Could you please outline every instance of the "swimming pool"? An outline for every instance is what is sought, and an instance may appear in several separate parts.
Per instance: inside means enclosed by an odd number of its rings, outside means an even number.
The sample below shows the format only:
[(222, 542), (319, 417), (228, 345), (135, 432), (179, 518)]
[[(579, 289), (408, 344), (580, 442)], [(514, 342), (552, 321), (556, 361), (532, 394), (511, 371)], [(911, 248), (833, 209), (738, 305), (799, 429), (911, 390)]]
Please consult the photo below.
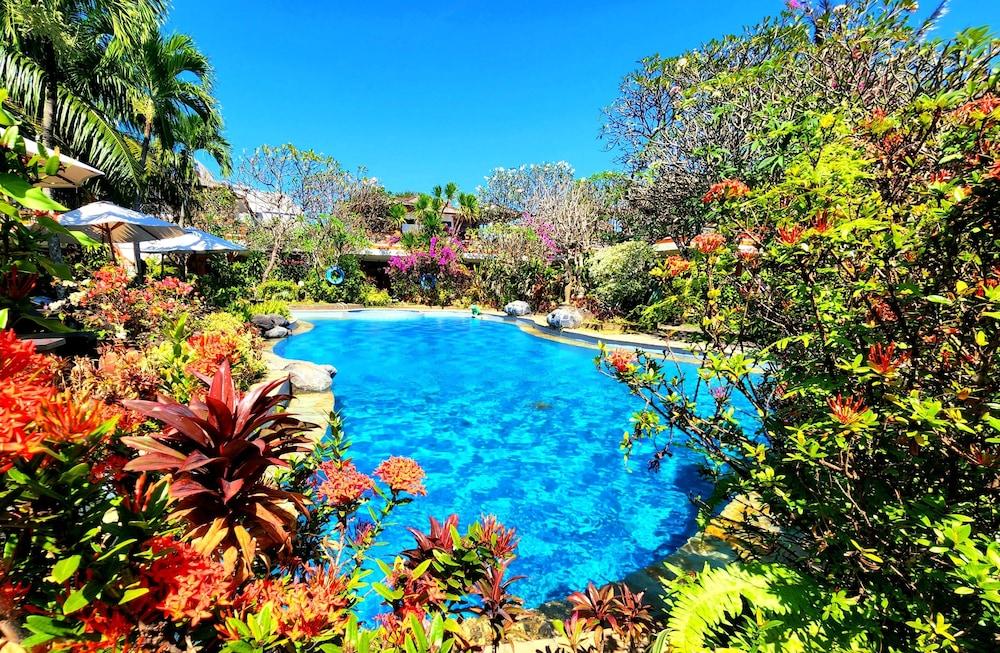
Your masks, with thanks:
[[(710, 487), (697, 475), (695, 454), (681, 447), (655, 474), (646, 470), (647, 451), (638, 451), (627, 467), (617, 446), (640, 402), (622, 385), (599, 374), (594, 365), (595, 350), (560, 343), (534, 336), (512, 325), (455, 314), (402, 311), (356, 311), (307, 318), (316, 328), (278, 343), (276, 354), (338, 367), (334, 390), (356, 466), (367, 473), (390, 454), (413, 457), (426, 469), (428, 495), (400, 509), (384, 538), (390, 545), (379, 550), (389, 557), (413, 544), (405, 525), (426, 530), (429, 515), (441, 519), (456, 512), (463, 527), (484, 514), (495, 514), (506, 525), (516, 527), (521, 541), (512, 571), (527, 576), (513, 587), (530, 607), (565, 596), (592, 581), (598, 584), (620, 580), (631, 572), (658, 561), (684, 543), (696, 529), (689, 494), (707, 493)], [(686, 365), (688, 382), (695, 383), (695, 367)]]

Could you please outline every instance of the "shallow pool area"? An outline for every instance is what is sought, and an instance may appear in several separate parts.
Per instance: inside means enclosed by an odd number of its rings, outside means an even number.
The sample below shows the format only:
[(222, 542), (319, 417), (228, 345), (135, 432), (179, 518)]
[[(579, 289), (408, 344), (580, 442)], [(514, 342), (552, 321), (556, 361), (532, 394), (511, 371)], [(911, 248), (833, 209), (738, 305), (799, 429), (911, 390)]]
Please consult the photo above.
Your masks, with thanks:
[[(446, 313), (395, 311), (355, 311), (306, 317), (316, 328), (279, 343), (275, 350), (281, 356), (337, 366), (334, 390), (348, 439), (353, 442), (352, 457), (359, 469), (369, 473), (390, 454), (413, 457), (426, 469), (428, 494), (397, 511), (379, 554), (387, 558), (412, 544), (406, 525), (426, 530), (429, 516), (442, 519), (455, 512), (463, 527), (484, 514), (495, 514), (505, 525), (517, 527), (521, 545), (511, 571), (527, 576), (513, 587), (529, 607), (560, 598), (592, 581), (598, 584), (622, 579), (629, 573), (658, 561), (681, 545), (696, 530), (689, 494), (706, 494), (710, 488), (697, 474), (695, 454), (680, 446), (656, 473), (646, 470), (647, 451), (638, 451), (627, 466), (617, 446), (633, 412), (642, 405), (624, 386), (598, 373), (593, 361), (597, 351), (540, 338), (509, 324)], [(696, 383), (695, 367), (682, 364), (687, 383)]]

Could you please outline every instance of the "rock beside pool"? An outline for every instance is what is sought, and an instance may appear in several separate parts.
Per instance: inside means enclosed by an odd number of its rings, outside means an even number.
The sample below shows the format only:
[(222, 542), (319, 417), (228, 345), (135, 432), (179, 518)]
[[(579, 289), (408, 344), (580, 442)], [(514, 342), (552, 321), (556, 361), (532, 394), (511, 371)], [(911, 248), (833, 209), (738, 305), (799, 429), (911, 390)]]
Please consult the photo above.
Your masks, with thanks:
[(286, 364), (282, 371), (289, 375), (293, 388), (297, 392), (323, 392), (331, 389), (333, 377), (336, 373), (336, 369), (330, 365), (319, 365), (305, 361), (294, 360)]
[(561, 307), (554, 310), (547, 315), (546, 321), (550, 327), (560, 329), (570, 329), (577, 328), (583, 324), (584, 320), (584, 316), (578, 309), (570, 307)]
[(263, 332), (263, 336), (268, 339), (277, 339), (286, 337), (290, 334), (290, 330), (283, 326), (276, 326)]
[(531, 308), (527, 302), (518, 300), (519, 301), (513, 301), (507, 304), (504, 308), (504, 312), (509, 316), (522, 316), (527, 315), (531, 312)]
[(265, 331), (279, 326), (283, 327), (287, 326), (289, 322), (287, 318), (279, 314), (254, 314), (249, 321), (260, 329)]

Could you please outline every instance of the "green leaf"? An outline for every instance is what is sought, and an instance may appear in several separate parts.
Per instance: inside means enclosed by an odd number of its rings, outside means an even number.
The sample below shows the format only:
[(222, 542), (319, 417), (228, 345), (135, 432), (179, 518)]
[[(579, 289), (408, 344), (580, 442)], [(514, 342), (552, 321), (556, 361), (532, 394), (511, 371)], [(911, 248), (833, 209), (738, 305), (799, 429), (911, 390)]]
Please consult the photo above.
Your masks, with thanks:
[(74, 574), (80, 565), (81, 559), (81, 555), (74, 555), (57, 562), (54, 566), (51, 575), (51, 579), (57, 583), (64, 583)]
[(15, 175), (8, 173), (0, 173), (0, 191), (14, 199), (25, 208), (36, 210), (53, 211), (66, 211), (66, 208), (46, 195), (40, 188), (33, 187), (29, 182)]
[(137, 588), (127, 589), (119, 602), (119, 605), (127, 603), (146, 594), (151, 590), (147, 587), (139, 587)]
[(63, 613), (68, 615), (81, 609), (89, 604), (91, 600), (88, 590), (90, 583), (82, 588), (73, 591), (66, 600), (63, 606)]

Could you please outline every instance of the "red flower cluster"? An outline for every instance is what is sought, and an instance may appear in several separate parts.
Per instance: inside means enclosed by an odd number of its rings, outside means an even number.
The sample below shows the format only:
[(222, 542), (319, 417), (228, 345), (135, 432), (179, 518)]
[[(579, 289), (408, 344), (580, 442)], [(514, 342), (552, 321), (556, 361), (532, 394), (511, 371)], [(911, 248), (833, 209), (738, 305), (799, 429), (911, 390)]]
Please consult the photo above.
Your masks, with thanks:
[[(271, 603), (279, 634), (294, 641), (300, 641), (319, 636), (328, 631), (342, 627), (348, 616), (347, 609), (350, 604), (347, 591), (348, 581), (332, 569), (310, 569), (301, 580), (293, 580), (287, 576), (255, 580), (237, 596), (234, 606), (238, 613), (259, 611), (265, 603)], [(237, 639), (234, 633), (224, 632), (226, 636)]]
[(156, 557), (143, 573), (144, 579), (151, 591), (140, 600), (176, 621), (189, 620), (192, 625), (212, 616), (218, 607), (226, 605), (233, 588), (232, 580), (221, 564), (195, 550), (192, 546), (169, 537), (161, 536), (148, 540), (147, 545)]
[(692, 263), (681, 256), (673, 255), (666, 258), (662, 264), (662, 268), (665, 274), (672, 278), (677, 277), (687, 272), (691, 268)]
[(803, 226), (799, 225), (793, 225), (789, 226), (782, 226), (778, 227), (777, 232), (780, 240), (783, 244), (791, 246), (796, 245), (800, 240), (805, 230)]
[(143, 651), (145, 642), (142, 637), (135, 639), (134, 634), (135, 625), (118, 609), (96, 600), (74, 615), (82, 624), (86, 633), (99, 636), (98, 640), (79, 640), (69, 645), (71, 653), (104, 653), (110, 650), (128, 653)]
[(635, 352), (621, 349), (616, 349), (609, 354), (607, 358), (609, 364), (620, 374), (629, 371), (630, 367), (637, 359)]
[(426, 489), (422, 482), (426, 475), (424, 471), (417, 462), (410, 458), (393, 456), (380, 463), (374, 473), (377, 477), (387, 484), (394, 493), (407, 493), (415, 495), (426, 495)]
[(27, 297), (35, 287), (38, 277), (36, 273), (26, 274), (20, 273), (15, 263), (0, 279), (0, 297), (4, 297), (17, 302)]
[(28, 587), (24, 584), (8, 581), (6, 572), (0, 570), (0, 620), (6, 621), (19, 622), (23, 603), (28, 591)]
[(987, 95), (979, 99), (967, 102), (952, 112), (952, 117), (959, 122), (966, 123), (977, 122), (987, 117), (992, 117), (993, 112), (1000, 108), (1000, 98), (993, 95)]
[(861, 398), (844, 398), (839, 392), (835, 397), (831, 397), (827, 402), (833, 417), (836, 421), (846, 426), (850, 426), (860, 421), (861, 417), (867, 410)]
[(702, 233), (692, 239), (691, 243), (691, 247), (704, 254), (710, 254), (718, 250), (724, 245), (726, 241), (725, 237), (718, 233)]
[(368, 476), (358, 471), (351, 461), (327, 461), (320, 466), (319, 470), (321, 480), (314, 485), (319, 498), (331, 505), (338, 507), (352, 506), (361, 500), (365, 492), (369, 491), (374, 488), (374, 481)]
[(19, 460), (29, 459), (45, 450), (45, 443), (74, 441), (90, 436), (107, 420), (104, 405), (84, 397), (72, 397), (67, 393), (59, 393), (52, 384), (53, 363), (48, 357), (36, 354), (34, 342), (18, 340), (11, 330), (0, 331), (0, 472), (7, 470)]
[(897, 357), (894, 355), (895, 349), (895, 343), (890, 343), (887, 347), (881, 344), (877, 344), (869, 346), (868, 361), (868, 365), (874, 371), (882, 375), (887, 376), (892, 375), (909, 356), (905, 353)]
[(725, 179), (712, 185), (702, 199), (703, 203), (708, 204), (720, 199), (725, 200), (737, 199), (746, 195), (749, 193), (749, 188), (744, 182), (734, 179)]

